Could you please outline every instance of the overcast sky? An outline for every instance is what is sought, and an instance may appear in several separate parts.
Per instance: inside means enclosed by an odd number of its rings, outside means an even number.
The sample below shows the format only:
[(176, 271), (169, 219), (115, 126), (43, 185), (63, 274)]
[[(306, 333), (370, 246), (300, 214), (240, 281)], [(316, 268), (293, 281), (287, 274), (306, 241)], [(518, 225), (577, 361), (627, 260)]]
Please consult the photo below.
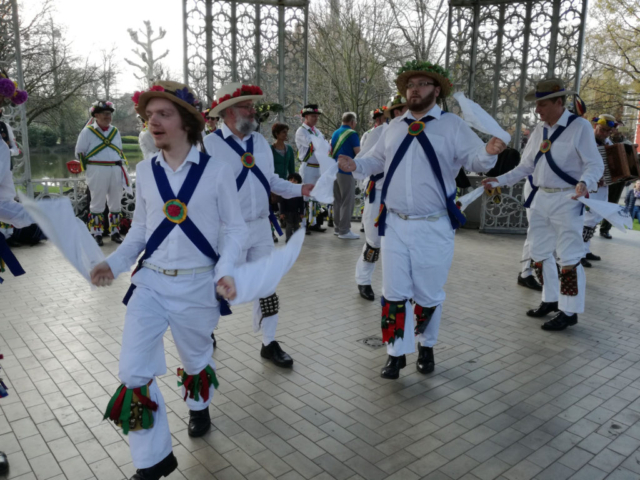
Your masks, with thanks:
[[(64, 27), (66, 40), (71, 43), (75, 53), (83, 56), (96, 55), (95, 62), (99, 61), (100, 49), (110, 49), (112, 45), (116, 45), (119, 64), (123, 73), (118, 77), (118, 93), (131, 92), (139, 88), (139, 81), (133, 76), (140, 71), (123, 61), (125, 57), (134, 61), (139, 60), (131, 50), (135, 45), (127, 32), (128, 28), (138, 29), (144, 27), (143, 20), (150, 20), (156, 33), (161, 25), (167, 32), (166, 37), (155, 43), (154, 54), (159, 55), (168, 49), (170, 54), (162, 60), (171, 70), (182, 74), (183, 51), (182, 34), (182, 0), (104, 0), (100, 1), (74, 0), (55, 0), (54, 22)], [(22, 0), (20, 15), (27, 21), (41, 8), (42, 0)]]

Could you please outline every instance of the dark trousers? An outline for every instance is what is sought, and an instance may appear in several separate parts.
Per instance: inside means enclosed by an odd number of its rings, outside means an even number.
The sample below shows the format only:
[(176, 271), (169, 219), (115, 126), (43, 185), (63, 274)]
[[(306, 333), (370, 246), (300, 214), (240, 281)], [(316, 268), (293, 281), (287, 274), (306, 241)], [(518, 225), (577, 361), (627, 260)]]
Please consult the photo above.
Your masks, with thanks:
[[(608, 202), (618, 204), (625, 186), (625, 182), (619, 182), (609, 186)], [(600, 228), (600, 232), (609, 232), (613, 226), (606, 219), (601, 222)]]
[(299, 229), (300, 225), (300, 215), (295, 212), (285, 212), (285, 225), (286, 241), (288, 241), (292, 234)]

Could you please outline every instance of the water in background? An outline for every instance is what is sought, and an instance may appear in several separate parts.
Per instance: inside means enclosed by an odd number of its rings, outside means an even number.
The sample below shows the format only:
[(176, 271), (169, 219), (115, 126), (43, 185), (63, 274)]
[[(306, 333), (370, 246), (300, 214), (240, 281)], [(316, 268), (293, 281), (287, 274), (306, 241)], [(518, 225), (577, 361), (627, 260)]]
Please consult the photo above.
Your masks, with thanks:
[[(64, 178), (75, 177), (66, 169), (66, 163), (73, 159), (73, 154), (30, 153), (32, 177), (33, 179), (54, 178)], [(137, 163), (142, 160), (142, 152), (126, 152), (125, 154), (129, 164), (129, 172), (134, 174)]]

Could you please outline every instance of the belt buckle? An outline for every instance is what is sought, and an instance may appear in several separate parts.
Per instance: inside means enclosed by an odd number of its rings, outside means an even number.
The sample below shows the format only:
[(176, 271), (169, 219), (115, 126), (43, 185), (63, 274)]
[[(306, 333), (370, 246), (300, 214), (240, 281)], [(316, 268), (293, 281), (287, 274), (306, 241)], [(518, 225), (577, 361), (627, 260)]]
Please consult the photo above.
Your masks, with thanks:
[(172, 277), (176, 277), (178, 274), (178, 269), (163, 269), (162, 272), (165, 275)]
[(405, 214), (400, 213), (396, 213), (399, 217), (400, 218), (406, 221), (409, 220), (409, 216)]

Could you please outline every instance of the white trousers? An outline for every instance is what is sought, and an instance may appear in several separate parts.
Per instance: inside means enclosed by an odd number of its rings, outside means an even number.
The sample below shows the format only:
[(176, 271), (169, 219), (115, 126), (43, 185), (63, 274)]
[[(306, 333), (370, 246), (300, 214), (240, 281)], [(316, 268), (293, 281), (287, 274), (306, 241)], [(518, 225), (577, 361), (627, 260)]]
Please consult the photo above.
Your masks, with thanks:
[[(584, 218), (584, 226), (593, 228), (602, 221), (603, 217), (600, 216), (591, 210), (585, 211)], [(609, 186), (603, 186), (598, 188), (598, 190), (589, 194), (590, 198), (596, 200), (604, 201), (608, 201)], [(590, 240), (584, 243), (585, 249), (585, 255), (590, 252)]]
[(379, 213), (380, 204), (381, 190), (376, 188), (374, 201), (370, 203), (368, 198), (365, 199), (362, 221), (364, 227), (366, 242), (356, 264), (355, 276), (357, 285), (371, 285), (373, 273), (375, 269), (376, 262), (368, 262), (364, 261), (364, 253), (367, 248), (367, 244), (374, 248), (380, 248), (381, 244), (380, 236), (378, 234), (378, 229), (375, 225), (375, 221)]
[[(164, 334), (169, 326), (185, 372), (190, 375), (198, 374), (209, 365), (215, 369), (215, 365), (212, 359), (213, 349), (210, 335), (219, 317), (219, 306), (215, 296), (215, 286), (213, 280), (213, 271), (200, 274), (170, 277), (143, 267), (132, 279), (137, 286), (128, 304), (125, 319), (119, 365), (119, 379), (128, 388), (137, 388), (152, 382), (149, 389), (151, 399), (158, 404), (158, 410), (153, 412), (154, 426), (147, 430), (130, 431), (128, 435), (133, 462), (136, 468), (148, 468), (158, 463), (172, 451), (172, 444), (164, 401), (155, 377), (163, 376), (167, 372), (163, 341)], [(189, 410), (201, 410), (208, 408), (215, 390), (211, 385), (209, 399), (205, 401), (186, 398)]]
[(543, 269), (544, 287), (547, 292), (543, 291), (543, 301), (555, 301), (556, 291), (550, 290), (556, 287), (560, 310), (568, 314), (583, 313), (584, 309), (586, 282), (586, 276), (580, 261), (584, 254), (584, 243), (582, 237), (584, 218), (582, 211), (582, 203), (570, 198), (571, 192), (564, 192), (548, 193), (539, 189), (530, 208), (529, 229), (529, 239), (532, 259), (536, 261), (543, 261), (553, 258), (554, 250), (559, 258), (560, 267), (577, 265), (578, 294), (574, 296), (561, 295), (559, 291), (560, 285), (551, 279), (551, 272), (556, 268), (546, 268), (549, 262), (544, 262)]
[[(321, 175), (320, 168), (310, 167), (306, 164), (304, 164), (304, 169), (302, 169), (302, 174), (303, 184), (311, 184), (315, 185)], [(303, 196), (304, 201), (308, 203), (308, 212), (307, 219), (310, 226), (316, 224), (316, 220), (315, 209), (318, 203), (309, 199), (311, 197)]]
[(123, 192), (123, 177), (122, 168), (118, 166), (105, 166), (87, 165), (86, 178), (91, 194), (90, 213), (102, 214), (105, 209), (105, 205), (107, 205), (111, 213), (115, 213), (120, 212), (122, 208), (121, 203)]
[(383, 296), (390, 301), (407, 300), (404, 337), (387, 346), (387, 353), (395, 357), (415, 352), (414, 317), (413, 310), (408, 300), (412, 299), (418, 304), (424, 307), (437, 307), (424, 333), (416, 337), (422, 346), (433, 347), (437, 341), (442, 312), (442, 305), (446, 296), (444, 288), (452, 262), (454, 249), (454, 232), (447, 214), (435, 221), (421, 220), (404, 220), (389, 211), (386, 218), (385, 236), (381, 240), (381, 247), (383, 274)]

